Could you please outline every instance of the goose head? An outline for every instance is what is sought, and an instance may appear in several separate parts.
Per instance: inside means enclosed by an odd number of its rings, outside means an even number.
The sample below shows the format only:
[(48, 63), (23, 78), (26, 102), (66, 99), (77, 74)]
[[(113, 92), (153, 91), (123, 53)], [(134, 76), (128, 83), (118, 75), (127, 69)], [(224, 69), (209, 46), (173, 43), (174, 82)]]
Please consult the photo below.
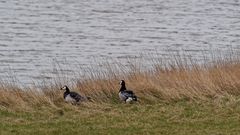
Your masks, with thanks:
[(125, 81), (123, 80), (121, 80), (120, 82), (120, 86), (121, 84), (122, 86), (125, 85)]
[(126, 81), (122, 80), (120, 82), (121, 87), (119, 91), (120, 92), (126, 90), (125, 82)]
[(62, 90), (69, 91), (69, 88), (65, 85), (59, 90)]

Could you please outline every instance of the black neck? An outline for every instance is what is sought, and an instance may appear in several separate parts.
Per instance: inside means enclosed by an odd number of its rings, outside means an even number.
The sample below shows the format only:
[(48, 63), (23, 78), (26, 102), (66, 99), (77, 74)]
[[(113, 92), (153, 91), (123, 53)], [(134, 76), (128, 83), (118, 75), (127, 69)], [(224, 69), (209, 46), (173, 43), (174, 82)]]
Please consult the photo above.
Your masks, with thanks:
[(125, 84), (122, 84), (120, 90), (118, 91), (122, 91), (126, 90), (126, 88)]
[(70, 91), (68, 87), (66, 87), (66, 89), (64, 93), (70, 93)]
[(66, 90), (63, 95), (64, 97), (65, 99), (66, 97), (70, 92), (70, 91), (67, 87)]
[(70, 92), (69, 88), (67, 86), (65, 93), (64, 91), (63, 97), (65, 98)]

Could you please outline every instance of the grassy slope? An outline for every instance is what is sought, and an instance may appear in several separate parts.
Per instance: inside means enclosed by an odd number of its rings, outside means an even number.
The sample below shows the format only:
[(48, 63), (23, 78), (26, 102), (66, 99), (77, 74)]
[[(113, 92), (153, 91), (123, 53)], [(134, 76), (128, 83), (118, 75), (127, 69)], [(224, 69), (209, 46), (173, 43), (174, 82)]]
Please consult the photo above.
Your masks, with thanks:
[(23, 135), (32, 134), (67, 134), (105, 134), (185, 134), (200, 134), (198, 135), (207, 134), (236, 134), (240, 133), (240, 107), (237, 101), (226, 103), (222, 103), (216, 107), (214, 103), (205, 102), (207, 103), (195, 103), (187, 101), (182, 101), (174, 103), (142, 104), (134, 104), (130, 105), (126, 104), (91, 104), (76, 106), (66, 106), (62, 108), (37, 108), (32, 111), (13, 111), (13, 112), (1, 109), (0, 114), (0, 135), (17, 134), (25, 134)]
[[(149, 71), (142, 70), (136, 66), (128, 72), (123, 69), (115, 71), (114, 66), (110, 65), (107, 72), (103, 72), (97, 73), (90, 71), (88, 75), (80, 80), (73, 83), (72, 89), (84, 95), (90, 96), (94, 102), (77, 106), (69, 105), (63, 102), (62, 94), (59, 90), (60, 86), (67, 85), (60, 80), (55, 80), (52, 84), (41, 86), (41, 91), (36, 91), (35, 87), (22, 90), (18, 86), (6, 85), (0, 83), (0, 135), (17, 134), (45, 134), (89, 134), (184, 134), (219, 134), (240, 134), (240, 128), (240, 58), (235, 60), (232, 58), (226, 59), (212, 63), (200, 65), (177, 60), (169, 63), (159, 63), (153, 66), (154, 68)], [(118, 81), (124, 78), (127, 83), (127, 88), (133, 89), (141, 101), (137, 104), (120, 104), (117, 93), (119, 88)]]

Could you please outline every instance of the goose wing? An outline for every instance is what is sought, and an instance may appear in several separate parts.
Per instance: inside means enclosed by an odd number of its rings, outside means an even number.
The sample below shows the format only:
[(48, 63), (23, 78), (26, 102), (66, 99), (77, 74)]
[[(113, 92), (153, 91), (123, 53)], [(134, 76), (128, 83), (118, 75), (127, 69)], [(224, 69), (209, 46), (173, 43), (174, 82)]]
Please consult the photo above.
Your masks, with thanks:
[(126, 95), (126, 99), (131, 98), (133, 99), (131, 100), (137, 101), (137, 97), (134, 93), (133, 91), (128, 90), (124, 91), (124, 92), (128, 93), (124, 95)]
[(70, 96), (78, 102), (80, 99), (81, 101), (82, 95), (81, 97), (78, 93), (74, 92), (70, 92)]
[(124, 92), (123, 90), (122, 95), (126, 97), (126, 98), (135, 96), (133, 92), (134, 91), (127, 90), (125, 91)]
[(130, 95), (134, 95), (133, 91), (129, 90), (125, 90), (124, 92), (130, 94)]

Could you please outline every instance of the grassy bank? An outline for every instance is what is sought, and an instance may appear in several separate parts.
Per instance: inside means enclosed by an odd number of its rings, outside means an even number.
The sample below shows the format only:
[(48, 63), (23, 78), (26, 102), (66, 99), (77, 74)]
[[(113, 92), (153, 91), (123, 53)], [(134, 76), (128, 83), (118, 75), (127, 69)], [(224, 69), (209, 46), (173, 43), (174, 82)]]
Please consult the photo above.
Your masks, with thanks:
[(86, 104), (78, 107), (74, 106), (63, 106), (57, 109), (45, 107), (38, 108), (33, 111), (14, 111), (0, 110), (0, 119), (1, 135), (18, 134), (30, 135), (31, 134), (41, 135), (46, 134), (67, 134), (124, 134), (169, 134), (190, 135), (194, 134), (198, 135), (209, 134), (238, 134), (240, 131), (240, 116), (239, 118), (240, 111), (239, 100), (236, 102), (228, 101), (223, 104), (219, 104), (215, 107), (215, 103), (208, 102), (204, 103), (192, 103), (184, 101), (173, 103), (143, 104), (145, 105), (136, 104), (132, 105), (118, 104)]
[[(70, 83), (70, 87), (83, 95), (91, 96), (92, 102), (88, 103), (84, 103), (78, 106), (71, 105), (64, 102), (62, 96), (63, 93), (58, 88), (68, 83), (57, 80), (53, 81), (51, 84), (43, 85), (39, 88), (34, 87), (28, 88), (21, 88), (10, 83), (2, 83), (0, 87), (0, 117), (1, 121), (0, 128), (1, 134), (71, 134), (75, 133), (84, 134), (181, 134), (235, 134), (239, 133), (240, 118), (239, 115), (240, 109), (239, 105), (240, 99), (240, 61), (237, 56), (232, 56), (209, 60), (212, 62), (195, 62), (194, 60), (179, 57), (175, 57), (169, 60), (158, 60), (146, 70), (143, 64), (136, 62), (132, 62), (130, 66), (126, 66), (119, 64), (104, 64), (106, 70), (99, 72), (92, 72), (91, 67), (81, 79)], [(135, 104), (123, 104), (118, 100), (119, 80), (123, 79), (126, 81), (127, 88), (132, 89), (139, 98), (139, 102)]]

